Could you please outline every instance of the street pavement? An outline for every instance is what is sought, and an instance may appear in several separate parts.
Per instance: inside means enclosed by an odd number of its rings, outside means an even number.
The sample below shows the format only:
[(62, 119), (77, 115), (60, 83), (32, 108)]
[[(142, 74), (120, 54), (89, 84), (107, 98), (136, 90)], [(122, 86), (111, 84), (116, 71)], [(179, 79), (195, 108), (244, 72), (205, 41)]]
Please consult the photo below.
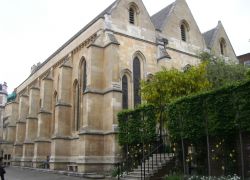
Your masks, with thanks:
[(6, 169), (5, 180), (89, 180), (91, 179), (77, 177), (67, 176), (68, 175), (55, 174), (47, 172), (43, 172), (35, 170), (29, 169), (25, 169), (17, 167), (7, 167), (6, 166), (5, 171)]

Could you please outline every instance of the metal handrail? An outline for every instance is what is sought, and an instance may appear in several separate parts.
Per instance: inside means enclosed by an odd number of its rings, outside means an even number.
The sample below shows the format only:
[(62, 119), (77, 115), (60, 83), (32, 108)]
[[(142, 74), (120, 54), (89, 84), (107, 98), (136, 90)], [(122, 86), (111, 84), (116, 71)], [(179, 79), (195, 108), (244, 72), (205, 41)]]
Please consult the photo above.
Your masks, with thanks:
[[(143, 157), (141, 161), (141, 179), (145, 179), (146, 177), (146, 170), (145, 163), (147, 159), (148, 161), (148, 175), (149, 173), (149, 160), (151, 156), (152, 158), (152, 171), (154, 168), (154, 158), (153, 154), (156, 153), (156, 166), (158, 166), (158, 153), (160, 149), (160, 148), (164, 147), (164, 142), (163, 142), (150, 152), (149, 151), (148, 155)], [(162, 160), (161, 151), (160, 154), (160, 162), (162, 162)], [(165, 152), (163, 158), (164, 158), (163, 160), (165, 160)]]

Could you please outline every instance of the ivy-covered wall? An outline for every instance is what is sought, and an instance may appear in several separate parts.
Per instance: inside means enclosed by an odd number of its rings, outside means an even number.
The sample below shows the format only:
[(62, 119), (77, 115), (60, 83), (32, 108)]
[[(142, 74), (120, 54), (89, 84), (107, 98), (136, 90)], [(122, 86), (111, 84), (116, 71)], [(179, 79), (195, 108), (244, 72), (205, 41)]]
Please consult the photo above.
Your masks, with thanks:
[(142, 142), (146, 144), (147, 143), (151, 142), (156, 136), (156, 123), (157, 113), (155, 108), (151, 105), (146, 105), (148, 106), (141, 106), (134, 110), (127, 110), (123, 111), (118, 114), (119, 128), (119, 144), (122, 145), (136, 145), (142, 143)]
[(234, 134), (239, 132), (239, 130), (244, 131), (250, 131), (250, 81), (240, 84), (228, 86), (218, 90), (212, 91), (197, 95), (183, 98), (169, 105), (168, 117), (168, 127), (171, 138), (175, 140), (180, 140), (182, 137), (191, 141), (196, 141), (206, 136), (206, 132), (208, 131), (209, 136), (214, 137), (227, 137)]
[[(208, 171), (203, 171), (208, 169), (208, 162), (207, 158), (209, 157), (211, 171), (211, 175), (225, 175), (237, 173), (240, 176), (243, 162), (246, 172), (249, 170), (249, 164), (246, 162), (250, 152), (245, 152), (244, 159), (242, 163), (241, 158), (242, 152), (240, 149), (240, 140), (239, 136), (243, 134), (249, 134), (250, 130), (250, 81), (243, 83), (229, 86), (216, 90), (193, 96), (191, 96), (180, 99), (169, 105), (168, 112), (168, 120), (167, 122), (170, 138), (173, 142), (177, 142), (178, 149), (177, 154), (181, 160), (183, 158), (182, 151), (184, 151), (184, 158), (185, 166), (190, 167), (195, 164), (196, 170), (199, 174), (208, 174)], [(194, 152), (187, 152), (190, 147), (195, 148)], [(245, 146), (247, 139), (243, 139), (243, 146)], [(184, 147), (181, 147), (181, 141), (184, 141)], [(208, 149), (210, 154), (208, 155)], [(245, 173), (245, 176), (249, 175)]]

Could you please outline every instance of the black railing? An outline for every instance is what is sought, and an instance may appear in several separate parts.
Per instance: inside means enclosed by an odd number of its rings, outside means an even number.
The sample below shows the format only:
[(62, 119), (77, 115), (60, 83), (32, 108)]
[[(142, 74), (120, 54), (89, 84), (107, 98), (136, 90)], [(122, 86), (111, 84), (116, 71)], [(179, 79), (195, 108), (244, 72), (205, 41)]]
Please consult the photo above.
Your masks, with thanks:
[[(155, 146), (152, 148), (150, 150), (148, 154), (143, 156), (143, 158), (141, 162), (141, 179), (146, 179), (144, 178), (150, 177), (150, 173), (154, 173), (154, 169), (166, 162), (166, 142), (161, 140), (160, 141), (156, 141), (156, 146)], [(151, 170), (153, 172), (150, 172), (150, 168)], [(151, 165), (150, 163), (151, 160)], [(146, 174), (147, 171), (147, 176)], [(154, 156), (155, 154), (155, 158)]]
[(140, 157), (137, 158), (139, 159), (133, 159), (127, 155), (122, 162), (117, 163), (117, 178), (119, 179), (127, 175), (135, 169), (139, 167), (140, 165), (140, 173), (141, 179), (145, 179), (151, 176), (155, 169), (158, 169), (158, 166), (162, 166), (168, 159), (166, 159), (170, 157), (166, 155), (167, 151), (166, 144), (166, 138), (164, 135), (161, 141), (158, 137), (156, 141), (149, 143), (151, 144), (145, 145), (141, 144), (140, 148), (142, 153)]
[[(151, 167), (153, 173), (155, 168), (161, 163), (166, 160), (166, 133), (163, 132), (163, 122), (165, 122), (165, 118), (164, 111), (166, 107), (158, 108), (152, 107), (148, 107), (143, 109), (137, 109), (137, 110), (123, 115), (119, 120), (121, 124), (122, 129), (120, 132), (123, 138), (122, 140), (124, 144), (123, 147), (123, 160), (117, 164), (117, 168), (116, 168), (119, 180), (123, 175), (127, 175), (139, 166), (141, 166), (140, 170), (141, 172), (141, 179), (145, 179), (151, 172), (150, 171)], [(159, 123), (158, 129), (156, 124), (158, 121)], [(131, 134), (135, 134), (135, 136), (131, 136)], [(137, 176), (139, 173), (137, 170)]]

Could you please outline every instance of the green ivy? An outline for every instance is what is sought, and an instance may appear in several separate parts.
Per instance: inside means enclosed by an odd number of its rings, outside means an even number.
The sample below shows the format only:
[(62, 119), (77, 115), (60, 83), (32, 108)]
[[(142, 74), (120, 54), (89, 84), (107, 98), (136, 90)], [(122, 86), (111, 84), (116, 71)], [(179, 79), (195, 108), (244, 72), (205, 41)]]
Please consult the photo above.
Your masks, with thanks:
[(182, 136), (182, 138), (187, 139), (192, 141), (196, 141), (202, 138), (206, 135), (206, 128), (208, 131), (210, 136), (214, 137), (218, 136), (222, 137), (223, 136), (227, 137), (236, 133), (240, 130), (243, 131), (250, 131), (250, 81), (240, 84), (230, 85), (222, 88), (218, 90), (207, 92), (193, 96), (190, 96), (182, 98), (169, 105), (168, 112), (169, 117), (168, 124), (168, 128), (171, 136), (173, 140), (180, 140)]
[(150, 105), (146, 105), (148, 106), (141, 106), (134, 110), (126, 110), (122, 111), (118, 114), (119, 130), (119, 144), (122, 145), (136, 145), (142, 143), (142, 142), (146, 144), (147, 143), (151, 142), (156, 136), (156, 123), (157, 113), (155, 110), (154, 106)]

